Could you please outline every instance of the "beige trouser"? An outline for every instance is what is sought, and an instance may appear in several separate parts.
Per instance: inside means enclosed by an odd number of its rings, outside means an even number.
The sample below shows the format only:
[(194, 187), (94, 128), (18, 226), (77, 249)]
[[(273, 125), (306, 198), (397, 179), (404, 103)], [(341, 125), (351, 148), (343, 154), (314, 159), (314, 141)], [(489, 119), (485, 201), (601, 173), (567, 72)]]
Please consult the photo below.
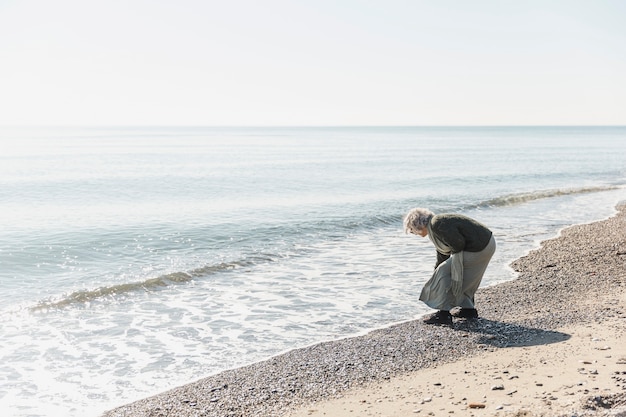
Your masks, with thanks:
[(483, 276), (496, 248), (496, 244), (495, 240), (492, 236), (487, 246), (481, 252), (463, 252), (463, 277), (461, 294), (457, 297), (452, 293), (452, 258), (450, 258), (440, 264), (435, 270), (432, 277), (424, 286), (419, 299), (432, 308), (440, 310), (450, 310), (455, 307), (470, 308), (474, 308), (474, 296), (481, 282)]

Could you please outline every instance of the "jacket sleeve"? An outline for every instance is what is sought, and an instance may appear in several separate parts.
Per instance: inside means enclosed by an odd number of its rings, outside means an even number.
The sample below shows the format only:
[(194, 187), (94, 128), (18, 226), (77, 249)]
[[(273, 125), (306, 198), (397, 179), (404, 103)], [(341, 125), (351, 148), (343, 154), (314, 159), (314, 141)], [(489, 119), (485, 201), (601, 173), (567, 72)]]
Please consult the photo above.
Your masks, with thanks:
[(465, 250), (466, 244), (465, 238), (458, 228), (451, 225), (436, 225), (438, 226), (433, 228), (433, 229), (442, 240), (452, 249), (452, 253), (457, 253)]

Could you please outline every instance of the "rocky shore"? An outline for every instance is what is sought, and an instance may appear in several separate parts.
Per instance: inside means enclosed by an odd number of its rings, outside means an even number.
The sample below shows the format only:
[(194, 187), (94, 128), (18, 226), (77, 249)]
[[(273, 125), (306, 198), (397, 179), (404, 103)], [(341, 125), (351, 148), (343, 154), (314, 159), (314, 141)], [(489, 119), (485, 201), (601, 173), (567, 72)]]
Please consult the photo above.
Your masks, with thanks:
[[(570, 349), (575, 352), (579, 345), (567, 345), (581, 327), (610, 330), (609, 336), (625, 336), (626, 308), (626, 206), (620, 206), (618, 214), (608, 220), (566, 228), (557, 238), (544, 242), (540, 248), (514, 262), (511, 266), (520, 274), (515, 280), (479, 290), (476, 299), (481, 318), (471, 321), (455, 319), (453, 326), (427, 326), (416, 320), (373, 331), (363, 336), (323, 343), (292, 351), (259, 363), (222, 373), (106, 412), (102, 417), (220, 416), (259, 416), (276, 417), (297, 412), (316, 415), (314, 404), (351, 395), (362, 389), (390, 384), (398, 378), (413, 378), (413, 385), (422, 380), (422, 374), (445, 366), (459, 368), (461, 362), (475, 357), (492, 364), (510, 348)], [(578, 415), (626, 415), (626, 352), (619, 342), (610, 353), (601, 356), (616, 367), (610, 379), (611, 392), (575, 391), (576, 405), (568, 406)], [(516, 408), (516, 416), (560, 415), (544, 399), (545, 410)], [(457, 398), (458, 406), (481, 415), (507, 415), (503, 414), (479, 414), (484, 405), (477, 401), (475, 412), (466, 398)], [(413, 407), (411, 411), (419, 415), (425, 407)], [(507, 410), (491, 408), (491, 412), (503, 413)], [(546, 365), (559, 368), (559, 362)], [(386, 415), (405, 415), (391, 411)], [(499, 370), (510, 372), (508, 365)]]

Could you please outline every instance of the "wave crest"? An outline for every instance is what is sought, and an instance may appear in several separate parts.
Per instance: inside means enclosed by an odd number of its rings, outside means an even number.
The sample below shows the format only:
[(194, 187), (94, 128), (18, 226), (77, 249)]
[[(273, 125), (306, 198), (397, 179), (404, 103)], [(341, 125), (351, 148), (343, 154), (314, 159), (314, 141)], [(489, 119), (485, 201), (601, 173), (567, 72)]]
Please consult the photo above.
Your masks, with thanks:
[(571, 195), (608, 191), (619, 189), (621, 187), (615, 186), (596, 186), (592, 187), (585, 187), (565, 189), (561, 189), (543, 190), (531, 192), (505, 195), (484, 201), (472, 206), (474, 208), (498, 207), (516, 205), (541, 199)]
[(62, 308), (77, 304), (87, 303), (104, 298), (110, 298), (138, 291), (142, 291), (151, 292), (162, 288), (186, 283), (191, 281), (195, 278), (202, 277), (242, 267), (250, 266), (260, 262), (273, 260), (271, 256), (265, 255), (259, 255), (254, 257), (239, 261), (229, 262), (224, 262), (195, 269), (189, 272), (176, 272), (163, 275), (158, 277), (136, 282), (124, 283), (87, 290), (82, 290), (76, 291), (57, 300), (42, 301), (30, 308), (31, 312), (41, 311), (52, 308)]

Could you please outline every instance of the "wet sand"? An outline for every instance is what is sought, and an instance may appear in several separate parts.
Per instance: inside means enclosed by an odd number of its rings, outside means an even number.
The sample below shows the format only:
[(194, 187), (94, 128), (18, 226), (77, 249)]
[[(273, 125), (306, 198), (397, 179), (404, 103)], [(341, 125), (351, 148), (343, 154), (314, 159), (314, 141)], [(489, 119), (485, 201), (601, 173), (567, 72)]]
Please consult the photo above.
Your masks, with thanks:
[(456, 318), (453, 326), (429, 326), (415, 320), (376, 330), (362, 336), (323, 343), (292, 351), (256, 364), (224, 372), (106, 412), (105, 417), (156, 416), (362, 416), (450, 415), (501, 416), (626, 416), (626, 206), (621, 206), (617, 215), (603, 221), (567, 228), (557, 238), (543, 242), (541, 247), (511, 264), (519, 274), (515, 280), (479, 290), (476, 300), (481, 318), (469, 321)]

